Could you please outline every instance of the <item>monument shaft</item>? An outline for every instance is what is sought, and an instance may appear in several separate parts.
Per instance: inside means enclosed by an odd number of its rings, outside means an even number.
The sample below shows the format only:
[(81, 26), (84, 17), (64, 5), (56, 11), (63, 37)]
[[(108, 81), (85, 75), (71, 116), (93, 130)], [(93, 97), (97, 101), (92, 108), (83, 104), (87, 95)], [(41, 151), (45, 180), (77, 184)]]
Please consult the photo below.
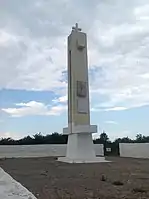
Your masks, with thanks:
[(89, 99), (89, 95), (88, 74), (88, 70), (87, 49), (87, 38), (85, 33), (79, 32), (74, 30), (70, 35), (68, 38), (68, 123), (71, 129), (72, 126), (81, 125), (89, 125), (90, 123), (90, 118)]

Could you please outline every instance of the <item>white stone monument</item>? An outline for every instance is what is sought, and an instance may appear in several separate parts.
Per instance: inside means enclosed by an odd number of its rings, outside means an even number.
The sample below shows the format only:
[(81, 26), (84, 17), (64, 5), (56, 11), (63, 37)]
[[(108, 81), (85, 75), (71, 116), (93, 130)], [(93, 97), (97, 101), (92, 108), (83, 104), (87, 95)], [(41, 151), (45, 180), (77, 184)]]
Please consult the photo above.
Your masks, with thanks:
[(72, 28), (72, 32), (68, 37), (68, 128), (64, 128), (63, 131), (64, 134), (68, 134), (68, 139), (66, 157), (61, 157), (57, 159), (60, 161), (72, 163), (80, 163), (101, 162), (105, 162), (105, 157), (96, 157), (93, 143), (92, 138), (92, 134), (97, 132), (97, 125), (90, 125), (90, 111), (89, 94), (88, 71), (87, 47), (87, 37), (85, 33), (81, 32), (80, 27), (79, 29), (77, 23), (76, 26)]

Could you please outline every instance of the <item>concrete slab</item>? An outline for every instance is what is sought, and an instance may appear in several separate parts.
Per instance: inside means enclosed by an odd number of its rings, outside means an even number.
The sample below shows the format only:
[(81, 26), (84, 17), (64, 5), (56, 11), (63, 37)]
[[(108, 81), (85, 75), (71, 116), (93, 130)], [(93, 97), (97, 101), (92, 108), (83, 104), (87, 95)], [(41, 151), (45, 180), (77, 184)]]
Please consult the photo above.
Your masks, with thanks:
[(0, 199), (38, 199), (35, 196), (19, 183), (16, 181), (8, 174), (1, 168), (0, 169)]
[(60, 157), (59, 156), (58, 161), (68, 163), (98, 163), (111, 162), (106, 160), (105, 161), (105, 157), (97, 157), (93, 159), (73, 159), (65, 157)]

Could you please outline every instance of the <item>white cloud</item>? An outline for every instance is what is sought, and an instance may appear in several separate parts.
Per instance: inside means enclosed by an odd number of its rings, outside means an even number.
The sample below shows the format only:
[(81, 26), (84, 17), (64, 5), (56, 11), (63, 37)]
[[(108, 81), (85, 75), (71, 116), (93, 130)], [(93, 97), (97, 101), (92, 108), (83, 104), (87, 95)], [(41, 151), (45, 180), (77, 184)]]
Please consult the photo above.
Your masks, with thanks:
[(111, 108), (105, 109), (105, 111), (118, 111), (127, 110), (127, 108), (125, 107), (115, 107)]
[(3, 138), (9, 138), (16, 139), (20, 139), (21, 137), (18, 133), (14, 132), (16, 133), (12, 132), (0, 132), (0, 139)]
[(111, 120), (107, 121), (104, 122), (107, 124), (113, 124), (115, 125), (119, 124), (115, 121)]
[[(4, 88), (36, 90), (50, 90), (59, 93), (63, 96), (66, 94), (66, 84), (63, 78), (63, 72), (66, 68), (67, 63), (66, 59), (67, 51), (66, 45), (67, 37), (71, 30), (71, 26), (78, 21), (83, 30), (88, 33), (89, 61), (89, 68), (95, 67), (96, 71), (93, 78), (90, 79), (92, 93), (96, 93), (97, 98), (107, 97), (107, 101), (104, 102), (108, 105), (103, 107), (102, 104), (98, 104), (98, 108), (118, 110), (122, 110), (149, 104), (149, 81), (147, 74), (149, 74), (149, 61), (148, 57), (149, 45), (149, 0), (134, 0), (128, 1), (124, 0), (104, 1), (88, 1), (69, 0), (56, 1), (32, 0), (32, 4), (30, 1), (20, 1), (14, 0), (13, 2), (5, 0), (0, 9), (1, 16), (0, 21), (0, 88)], [(90, 12), (90, 18), (86, 17)]]
[(8, 114), (13, 117), (20, 117), (32, 115), (43, 115), (47, 116), (52, 115), (59, 115), (66, 110), (66, 106), (62, 105), (52, 106), (54, 107), (46, 105), (40, 102), (32, 101), (31, 101), (27, 103), (20, 103), (15, 105), (20, 107), (12, 108), (3, 108), (2, 111), (6, 112)]
[(67, 95), (63, 96), (62, 96), (58, 98), (51, 100), (55, 103), (63, 103), (67, 102)]
[(9, 32), (5, 32), (5, 30), (1, 29), (0, 32), (0, 46), (2, 47), (6, 45), (10, 42), (14, 42), (12, 41), (17, 42), (17, 38), (13, 35), (8, 33)]

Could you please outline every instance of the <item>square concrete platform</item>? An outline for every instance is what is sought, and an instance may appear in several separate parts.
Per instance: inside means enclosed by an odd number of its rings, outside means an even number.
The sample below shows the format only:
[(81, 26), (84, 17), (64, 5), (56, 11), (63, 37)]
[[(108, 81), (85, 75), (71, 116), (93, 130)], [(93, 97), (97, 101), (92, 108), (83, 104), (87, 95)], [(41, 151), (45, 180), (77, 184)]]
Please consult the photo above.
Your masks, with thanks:
[(111, 162), (106, 160), (105, 161), (105, 157), (97, 157), (93, 159), (72, 159), (65, 157), (60, 157), (59, 156), (58, 161), (68, 163), (98, 163)]

